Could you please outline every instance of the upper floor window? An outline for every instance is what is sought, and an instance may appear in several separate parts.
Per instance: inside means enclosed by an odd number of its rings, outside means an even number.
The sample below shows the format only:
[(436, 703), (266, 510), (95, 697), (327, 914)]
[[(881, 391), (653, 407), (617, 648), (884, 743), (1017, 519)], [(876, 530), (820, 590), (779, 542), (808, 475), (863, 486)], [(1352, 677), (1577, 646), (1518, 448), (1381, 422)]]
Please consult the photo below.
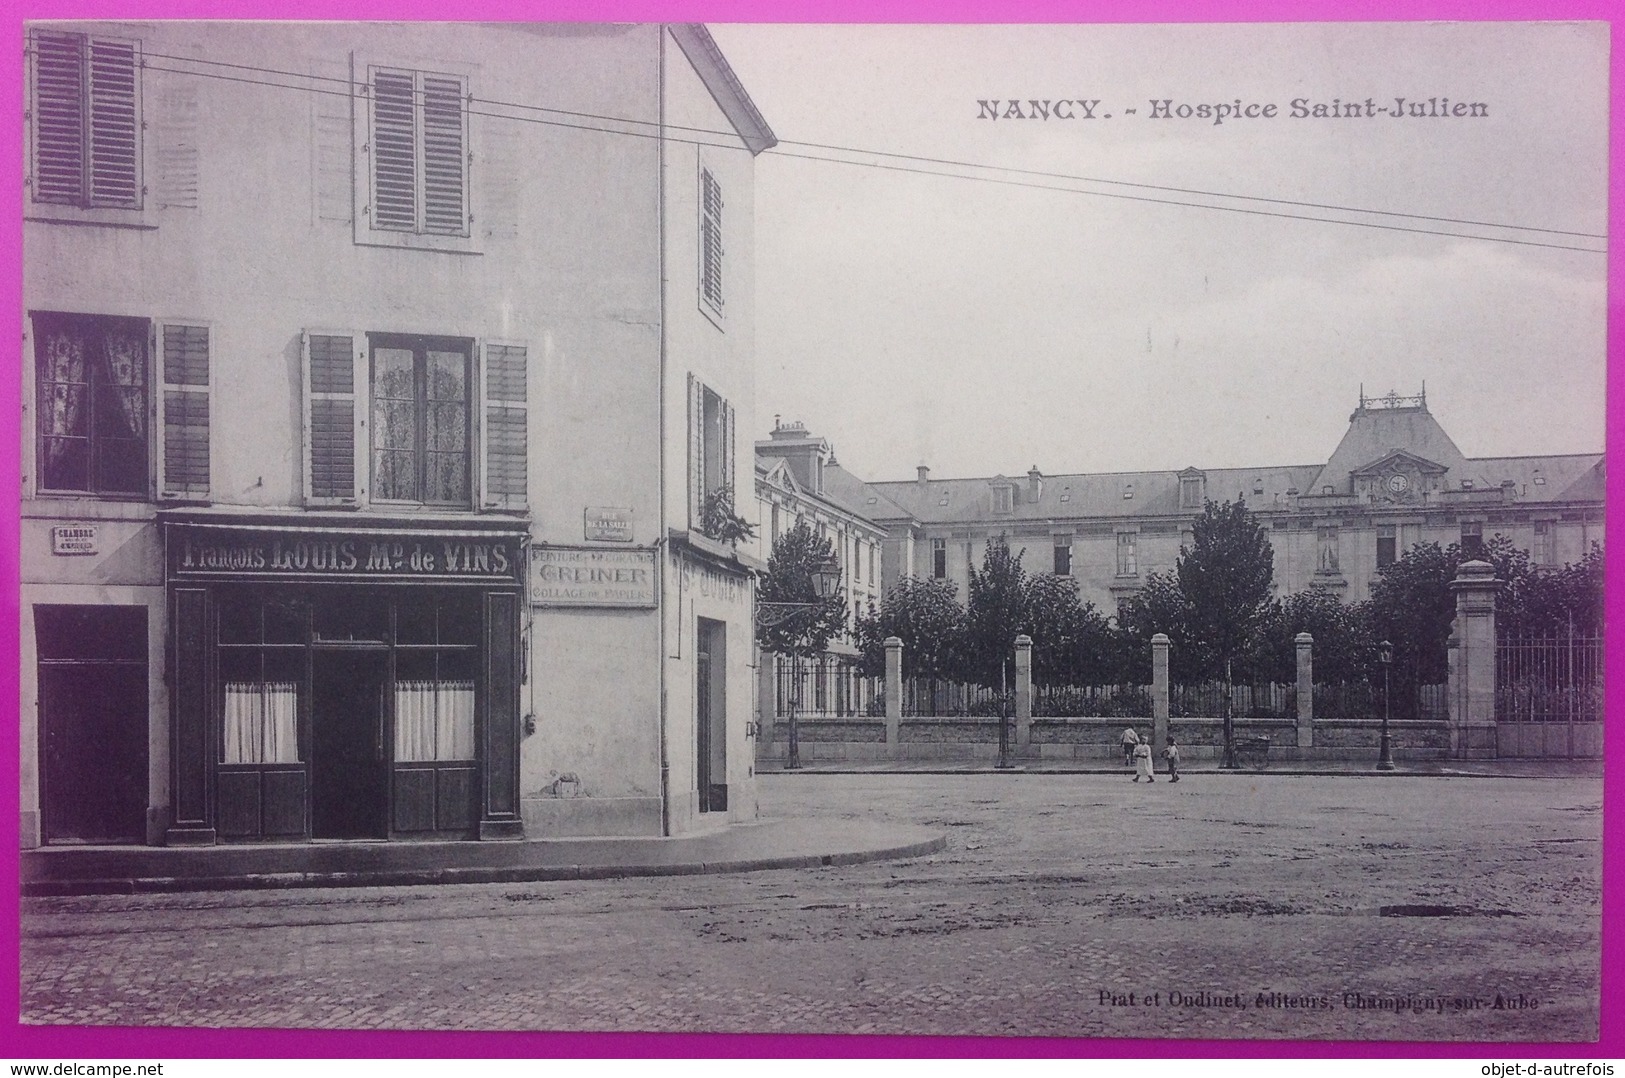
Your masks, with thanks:
[(870, 544), (868, 548), (867, 571), (867, 582), (872, 585), (876, 582), (876, 548), (879, 544)]
[(1067, 576), (1071, 575), (1072, 552), (1070, 540), (1059, 539), (1054, 542), (1053, 551), (1053, 570), (1056, 575)]
[(1116, 570), (1118, 576), (1132, 576), (1137, 575), (1137, 533), (1131, 532), (1118, 532), (1117, 537), (1117, 565)]
[(472, 342), (468, 340), (371, 334), (372, 492), (376, 500), (465, 507), (470, 503), (470, 382)]
[(735, 419), (733, 407), (723, 397), (690, 374), (689, 379), (689, 416), (690, 468), (689, 483), (691, 527), (713, 538), (728, 539), (738, 527), (733, 480), (735, 472)]
[(941, 579), (946, 577), (946, 539), (932, 539), (932, 574), (933, 578)]
[(462, 76), (387, 68), (371, 69), (370, 192), (370, 216), (372, 229), (428, 235), (467, 236), (469, 231), (466, 81)]
[(1482, 522), (1462, 522), (1460, 529), (1460, 544), (1463, 555), (1475, 558), (1484, 556), (1484, 545), (1482, 533)]
[[(424, 506), (523, 508), (526, 502), (528, 418), (526, 346), (486, 342), (477, 365), (475, 342), (466, 338), (380, 333), (306, 333), (304, 351), (305, 495), (310, 504), (357, 505), (371, 500)], [(479, 441), (474, 436), (474, 416), (481, 416)]]
[(1340, 574), (1340, 558), (1338, 529), (1334, 527), (1322, 527), (1317, 529), (1317, 572), (1331, 574)]
[(1548, 566), (1556, 564), (1553, 525), (1550, 521), (1536, 521), (1533, 525), (1533, 547), (1531, 553), (1531, 561), (1537, 565)]
[(1377, 535), (1377, 567), (1381, 568), (1394, 563), (1397, 559), (1397, 527), (1392, 525), (1378, 526)]
[(723, 259), (724, 253), (722, 223), (723, 201), (720, 184), (709, 169), (702, 168), (700, 175), (700, 295), (702, 307), (719, 318), (723, 315), (724, 302)]
[(148, 493), (149, 324), (145, 319), (37, 312), (32, 317), (35, 340), (37, 404), (38, 490), (143, 496)]
[(134, 41), (54, 31), (36, 31), (31, 34), (33, 61), (32, 105), (33, 169), (31, 180), (34, 201), (80, 207), (140, 208), (142, 203), (140, 46)]

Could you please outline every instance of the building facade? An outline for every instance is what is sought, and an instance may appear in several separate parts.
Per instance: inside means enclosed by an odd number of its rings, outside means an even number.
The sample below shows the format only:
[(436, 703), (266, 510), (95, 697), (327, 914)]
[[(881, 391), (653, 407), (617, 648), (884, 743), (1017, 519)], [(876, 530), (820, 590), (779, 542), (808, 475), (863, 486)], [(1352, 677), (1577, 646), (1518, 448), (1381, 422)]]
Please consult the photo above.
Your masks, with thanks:
[(713, 493), (750, 480), (732, 431), (753, 426), (752, 160), (775, 139), (703, 26), (228, 24), (41, 24), (28, 28), (21, 541), (22, 827), (23, 844), (261, 842), (675, 833), (756, 814), (751, 745), (753, 559), (706, 522)]
[(866, 514), (873, 497), (864, 483), (839, 465), (829, 441), (808, 431), (801, 422), (779, 423), (776, 416), (770, 438), (755, 442), (757, 557), (764, 563), (770, 558), (775, 540), (801, 523), (829, 541), (841, 570), (841, 595), (846, 605), (848, 635), (832, 637), (824, 654), (800, 670), (800, 684), (792, 687), (789, 659), (766, 653), (759, 658), (759, 714), (764, 730), (763, 743), (772, 743), (774, 720), (788, 713), (793, 692), (802, 711), (818, 714), (863, 714), (872, 699), (873, 685), (857, 676), (854, 664), (858, 652), (850, 635), (858, 616), (879, 605), (882, 593), (880, 566), (886, 531)]
[(1420, 542), (1473, 546), (1501, 533), (1531, 553), (1536, 564), (1557, 565), (1579, 560), (1603, 534), (1605, 471), (1603, 454), (1466, 458), (1429, 411), (1425, 394), (1360, 399), (1343, 438), (1325, 463), (1293, 466), (1045, 475), (1035, 466), (1025, 476), (934, 480), (922, 465), (914, 481), (872, 482), (870, 516), (886, 528), (882, 578), (886, 588), (903, 575), (952, 579), (967, 596), (970, 567), (979, 566), (986, 540), (1003, 534), (1030, 572), (1049, 572), (1077, 579), (1082, 597), (1108, 613), (1140, 588), (1149, 574), (1171, 571), (1207, 501), (1242, 500), (1266, 528), (1274, 553), (1274, 588), (1280, 597), (1320, 585), (1352, 602), (1366, 598), (1377, 571)]

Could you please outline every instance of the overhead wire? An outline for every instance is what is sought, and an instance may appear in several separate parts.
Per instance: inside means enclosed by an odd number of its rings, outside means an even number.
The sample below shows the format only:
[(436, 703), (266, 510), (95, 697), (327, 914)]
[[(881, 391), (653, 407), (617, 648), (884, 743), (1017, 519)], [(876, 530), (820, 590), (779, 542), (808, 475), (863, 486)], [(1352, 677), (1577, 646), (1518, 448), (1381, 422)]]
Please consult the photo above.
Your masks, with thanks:
[[(1004, 177), (932, 170), (882, 162), (793, 152), (779, 147), (795, 146), (959, 169), (971, 169), (1074, 183), (1097, 184), (1193, 196), (1484, 228), (1606, 241), (1604, 234), (1260, 196), (1074, 175), (823, 143), (778, 138), (778, 146), (769, 152), (775, 157), (1104, 198), (1266, 217), (1596, 254), (1607, 253), (1593, 247), (1399, 225), (1384, 222), (1295, 213), (1031, 182)], [(737, 133), (668, 123), (664, 135), (655, 121), (560, 109), (555, 107), (469, 96), (466, 110), (469, 115), (595, 133), (683, 142), (687, 144), (725, 148), (736, 145)], [(354, 99), (357, 85), (351, 78), (147, 51), (143, 61), (155, 58), (298, 80), (303, 86), (191, 69), (146, 64), (154, 71)], [(580, 123), (477, 109), (474, 105), (566, 116), (597, 123)], [(719, 143), (670, 136), (673, 130), (728, 140)], [(310, 83), (331, 83), (340, 88), (326, 89)]]

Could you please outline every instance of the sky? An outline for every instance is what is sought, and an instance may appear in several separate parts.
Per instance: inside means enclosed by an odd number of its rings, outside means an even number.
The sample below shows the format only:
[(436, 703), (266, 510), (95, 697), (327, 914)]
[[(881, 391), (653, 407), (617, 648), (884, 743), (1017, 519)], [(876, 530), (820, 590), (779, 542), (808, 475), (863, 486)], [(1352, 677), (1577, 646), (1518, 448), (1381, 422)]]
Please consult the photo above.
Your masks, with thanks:
[[(1601, 24), (1523, 23), (1116, 26), (803, 26), (710, 24), (714, 37), (781, 143), (756, 159), (755, 238), (758, 439), (779, 415), (831, 440), (841, 464), (864, 479), (910, 479), (923, 463), (938, 477), (1004, 474), (1309, 464), (1330, 457), (1360, 396), (1426, 391), (1429, 408), (1468, 457), (1602, 451), (1604, 443), (1608, 38)], [(1482, 116), (1416, 118), (1366, 113), (1403, 99), (1484, 105)], [(1254, 117), (1155, 116), (1156, 102), (1257, 106)], [(1009, 115), (1010, 101), (1099, 101), (1039, 120)], [(1359, 103), (1359, 116), (1294, 117), (1293, 100)]]

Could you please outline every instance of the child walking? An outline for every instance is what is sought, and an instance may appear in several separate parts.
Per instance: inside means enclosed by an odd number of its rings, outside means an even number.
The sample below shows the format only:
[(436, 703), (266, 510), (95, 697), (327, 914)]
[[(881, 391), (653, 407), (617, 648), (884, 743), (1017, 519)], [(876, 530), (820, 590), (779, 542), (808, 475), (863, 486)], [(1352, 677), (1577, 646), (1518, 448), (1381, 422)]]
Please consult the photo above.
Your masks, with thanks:
[(1142, 777), (1149, 782), (1155, 782), (1152, 767), (1152, 752), (1148, 737), (1137, 742), (1133, 749), (1133, 757), (1136, 768), (1136, 773), (1132, 781), (1139, 782)]
[(1167, 744), (1162, 755), (1167, 763), (1170, 776), (1170, 782), (1179, 782), (1178, 766), (1180, 758), (1179, 749), (1173, 734), (1169, 733), (1167, 737)]

